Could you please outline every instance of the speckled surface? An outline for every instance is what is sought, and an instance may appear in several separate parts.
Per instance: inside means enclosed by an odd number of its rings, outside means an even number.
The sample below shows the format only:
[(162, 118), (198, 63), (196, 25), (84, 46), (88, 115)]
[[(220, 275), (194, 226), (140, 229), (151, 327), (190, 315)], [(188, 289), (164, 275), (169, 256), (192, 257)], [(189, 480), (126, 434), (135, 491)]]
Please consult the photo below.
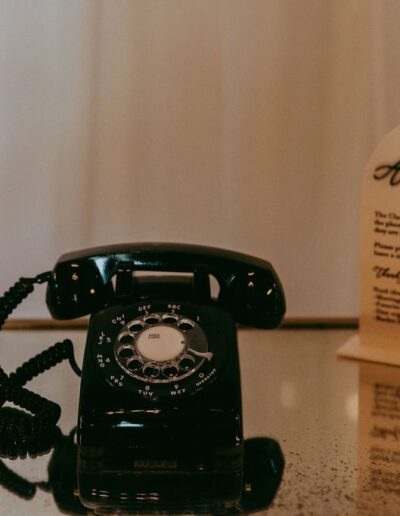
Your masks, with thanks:
[[(348, 330), (286, 330), (268, 331), (240, 330), (239, 334), (245, 437), (266, 436), (275, 438), (281, 445), (286, 461), (284, 476), (277, 496), (269, 510), (257, 514), (303, 516), (314, 515), (400, 515), (400, 400), (397, 414), (397, 399), (400, 395), (400, 369), (383, 366), (371, 365), (336, 359), (336, 349), (353, 334)], [(75, 424), (80, 381), (70, 370), (68, 364), (63, 364), (31, 382), (30, 386), (36, 391), (55, 400), (64, 407), (60, 425), (66, 434)], [(37, 331), (30, 334), (26, 332), (3, 332), (0, 336), (2, 362), (9, 371), (42, 349), (67, 336), (66, 332)], [(50, 494), (39, 492), (31, 502), (24, 501), (3, 490), (0, 494), (0, 514), (17, 515), (35, 514), (48, 515), (59, 513)], [(39, 459), (13, 462), (11, 467), (33, 480), (45, 480), (48, 456)], [(85, 336), (83, 332), (76, 331), (69, 334), (76, 345), (78, 359), (82, 358)]]
[(357, 428), (358, 366), (354, 363), (336, 360), (335, 349), (352, 333), (348, 331), (304, 331), (288, 330), (262, 334), (252, 331), (241, 331), (240, 340), (245, 436), (269, 435), (280, 441), (286, 461), (284, 476), (279, 492), (268, 514), (313, 515), (355, 514), (357, 494)]

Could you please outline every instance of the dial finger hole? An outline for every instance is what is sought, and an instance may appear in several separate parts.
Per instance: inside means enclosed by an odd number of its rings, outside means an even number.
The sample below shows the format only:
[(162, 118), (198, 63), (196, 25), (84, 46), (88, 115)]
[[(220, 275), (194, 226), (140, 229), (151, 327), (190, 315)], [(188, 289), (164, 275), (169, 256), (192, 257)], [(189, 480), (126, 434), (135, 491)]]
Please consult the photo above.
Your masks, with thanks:
[(188, 355), (183, 355), (179, 363), (180, 368), (185, 371), (189, 371), (190, 370), (194, 367), (195, 363), (195, 359), (192, 356)]
[(177, 316), (174, 314), (166, 314), (162, 316), (162, 321), (167, 324), (176, 324), (178, 320), (178, 316)]
[(160, 371), (158, 367), (152, 364), (143, 367), (143, 375), (149, 378), (156, 378), (159, 374)]
[(135, 321), (130, 322), (128, 326), (129, 331), (133, 332), (137, 332), (142, 330), (143, 329), (145, 325), (143, 321), (137, 320), (133, 320)]
[(130, 347), (123, 347), (118, 349), (118, 356), (121, 358), (125, 359), (130, 358), (134, 355), (134, 349)]
[(123, 332), (125, 333), (121, 333), (118, 337), (118, 342), (122, 344), (131, 344), (134, 340), (134, 339), (133, 335), (128, 332)]
[(160, 321), (160, 316), (157, 314), (151, 314), (145, 317), (144, 316), (144, 320), (146, 324), (155, 324)]
[(194, 322), (188, 319), (182, 319), (178, 324), (179, 329), (186, 331), (194, 328)]
[(174, 365), (171, 364), (162, 368), (162, 372), (163, 376), (168, 377), (166, 378), (171, 378), (175, 377), (178, 373), (178, 368)]
[(128, 363), (127, 366), (130, 371), (136, 371), (142, 367), (143, 363), (143, 362), (136, 357), (132, 358)]

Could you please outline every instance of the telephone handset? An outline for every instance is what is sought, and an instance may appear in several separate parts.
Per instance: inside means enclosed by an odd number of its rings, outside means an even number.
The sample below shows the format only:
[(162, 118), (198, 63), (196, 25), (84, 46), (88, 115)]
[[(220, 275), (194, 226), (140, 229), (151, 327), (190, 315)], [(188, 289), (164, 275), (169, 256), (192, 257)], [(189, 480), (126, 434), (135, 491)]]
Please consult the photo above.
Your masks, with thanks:
[[(100, 247), (63, 255), (58, 261), (53, 271), (32, 279), (22, 278), (0, 301), (0, 322), (33, 288), (33, 284), (47, 281), (47, 305), (54, 319), (69, 319), (91, 314), (82, 371), (77, 437), (79, 494), (84, 506), (97, 510), (177, 510), (188, 508), (217, 511), (234, 507), (240, 502), (243, 470), (243, 444), (239, 366), (236, 341), (236, 323), (262, 328), (274, 328), (281, 322), (285, 309), (284, 295), (278, 276), (268, 262), (247, 255), (208, 247), (179, 244), (151, 244), (145, 243)], [(18, 384), (17, 393), (29, 379), (67, 357), (76, 370), (70, 341), (65, 341), (45, 359), (2, 381), (5, 386)], [(6, 398), (33, 413), (37, 431), (56, 424), (59, 414), (52, 403), (44, 399), (39, 409), (20, 395)], [(210, 276), (216, 278), (220, 289), (216, 300), (211, 295)], [(170, 273), (162, 276), (137, 274), (144, 271)]]
[(184, 272), (194, 274), (193, 281), (200, 283), (195, 288), (196, 294), (210, 300), (208, 275), (212, 275), (217, 279), (220, 289), (218, 304), (233, 314), (238, 323), (259, 328), (274, 328), (280, 323), (285, 309), (283, 293), (279, 279), (269, 262), (244, 254), (198, 245), (176, 244), (143, 243), (141, 244), (124, 244), (88, 249), (63, 255), (57, 262), (48, 286), (47, 295), (47, 304), (54, 319), (69, 319), (89, 314), (116, 302), (118, 292), (113, 290), (112, 277), (117, 274), (120, 267), (125, 270), (136, 271)]

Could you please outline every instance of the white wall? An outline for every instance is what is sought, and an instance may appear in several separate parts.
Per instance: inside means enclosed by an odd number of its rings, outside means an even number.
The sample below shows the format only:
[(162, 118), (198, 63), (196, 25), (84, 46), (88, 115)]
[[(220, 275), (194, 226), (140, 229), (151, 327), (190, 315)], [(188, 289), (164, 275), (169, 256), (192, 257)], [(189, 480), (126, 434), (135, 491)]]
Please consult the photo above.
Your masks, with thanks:
[[(390, 0), (155, 0), (0, 0), (0, 185), (1, 291), (17, 278), (51, 268), (59, 254), (82, 247), (125, 241), (183, 241), (230, 248), (269, 259), (280, 273), (287, 295), (289, 316), (352, 316), (358, 314), (358, 193), (363, 164), (381, 136), (399, 122), (400, 36), (397, 27), (400, 3)], [(16, 313), (20, 316), (46, 316), (42, 291)]]

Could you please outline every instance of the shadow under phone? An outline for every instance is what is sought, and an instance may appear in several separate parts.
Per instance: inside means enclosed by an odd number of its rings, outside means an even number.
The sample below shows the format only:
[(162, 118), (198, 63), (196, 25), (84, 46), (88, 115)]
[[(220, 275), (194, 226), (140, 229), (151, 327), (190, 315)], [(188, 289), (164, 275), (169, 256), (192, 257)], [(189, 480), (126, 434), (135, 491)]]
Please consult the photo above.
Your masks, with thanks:
[[(159, 513), (176, 514), (233, 514), (244, 513), (248, 514), (266, 509), (272, 504), (281, 482), (284, 469), (284, 458), (279, 443), (271, 438), (259, 437), (244, 440), (244, 452), (243, 471), (240, 501), (234, 506), (225, 509), (222, 502), (215, 507), (210, 500), (202, 510), (193, 507), (187, 494), (183, 498), (181, 492), (171, 494), (177, 498), (166, 505), (156, 500), (167, 485), (171, 485), (173, 479), (148, 477), (137, 490), (138, 493), (152, 493), (153, 503), (147, 504), (141, 511), (139, 507), (135, 509), (135, 514), (155, 514)], [(28, 500), (33, 498), (38, 488), (51, 493), (58, 508), (61, 513), (74, 515), (87, 514), (88, 509), (81, 504), (78, 494), (77, 465), (77, 447), (74, 441), (75, 429), (68, 436), (64, 436), (58, 440), (48, 465), (48, 481), (35, 483), (28, 481), (10, 470), (4, 463), (0, 460), (0, 485), (11, 492), (20, 497)], [(201, 489), (201, 485), (193, 484), (191, 490)], [(132, 514), (129, 512), (121, 512), (118, 514)], [(224, 495), (221, 491), (221, 500)], [(192, 493), (196, 498), (198, 494)]]

